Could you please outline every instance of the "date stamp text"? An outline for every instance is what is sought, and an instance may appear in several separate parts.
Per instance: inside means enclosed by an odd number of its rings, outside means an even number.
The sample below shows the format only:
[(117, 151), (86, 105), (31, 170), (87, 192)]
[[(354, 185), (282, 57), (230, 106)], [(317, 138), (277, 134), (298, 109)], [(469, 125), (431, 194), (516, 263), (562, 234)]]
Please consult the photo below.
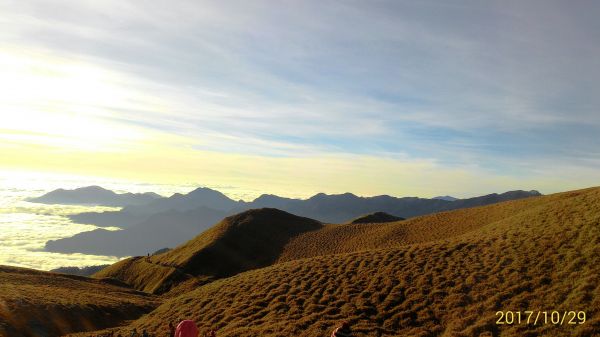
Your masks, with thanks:
[(496, 314), (497, 319), (496, 322), (497, 325), (546, 325), (550, 324), (555, 325), (580, 325), (586, 323), (586, 315), (585, 311), (549, 311), (528, 310), (524, 311), (497, 311)]

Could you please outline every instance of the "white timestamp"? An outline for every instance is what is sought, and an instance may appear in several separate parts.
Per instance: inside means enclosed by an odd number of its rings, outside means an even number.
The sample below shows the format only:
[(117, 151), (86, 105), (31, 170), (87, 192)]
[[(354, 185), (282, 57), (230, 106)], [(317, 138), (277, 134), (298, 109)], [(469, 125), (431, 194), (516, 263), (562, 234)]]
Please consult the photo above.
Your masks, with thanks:
[(586, 315), (585, 311), (564, 311), (554, 310), (550, 311), (532, 310), (526, 310), (524, 311), (497, 311), (496, 315), (498, 318), (496, 322), (497, 325), (546, 325), (550, 324), (555, 325), (580, 325), (586, 323)]

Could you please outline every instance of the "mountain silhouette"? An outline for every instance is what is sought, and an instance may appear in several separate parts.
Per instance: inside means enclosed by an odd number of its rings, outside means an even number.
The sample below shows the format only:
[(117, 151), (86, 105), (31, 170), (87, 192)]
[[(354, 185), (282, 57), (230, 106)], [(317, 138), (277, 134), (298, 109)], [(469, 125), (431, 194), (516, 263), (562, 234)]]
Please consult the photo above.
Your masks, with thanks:
[(175, 194), (168, 198), (162, 198), (143, 205), (125, 207), (121, 211), (97, 213), (91, 212), (69, 216), (72, 220), (78, 223), (92, 223), (101, 226), (110, 226), (127, 227), (145, 220), (148, 215), (170, 210), (190, 210), (201, 206), (234, 214), (250, 209), (261, 208), (277, 208), (291, 213), (316, 219), (323, 222), (340, 223), (348, 221), (362, 215), (380, 211), (406, 218), (455, 209), (479, 206), (502, 201), (542, 195), (536, 191), (512, 191), (500, 194), (496, 193), (478, 197), (451, 201), (440, 199), (431, 199), (412, 197), (405, 197), (399, 198), (386, 195), (370, 197), (360, 197), (350, 193), (331, 195), (320, 193), (306, 199), (296, 199), (264, 194), (250, 202), (234, 201), (220, 192), (207, 188), (199, 188), (187, 194)]
[(72, 190), (58, 189), (45, 194), (39, 197), (26, 199), (30, 202), (50, 204), (81, 204), (94, 205), (113, 206), (117, 207), (131, 205), (140, 205), (150, 203), (163, 197), (153, 192), (141, 193), (123, 193), (119, 194), (98, 186), (90, 186), (86, 187), (78, 188)]
[(447, 195), (443, 196), (438, 196), (431, 199), (434, 199), (450, 201), (455, 201), (460, 199), (458, 198), (457, 198), (450, 196)]
[(101, 226), (116, 226), (125, 229), (121, 231), (110, 231), (101, 229), (77, 234), (72, 237), (47, 242), (45, 249), (54, 252), (77, 252), (106, 255), (127, 256), (143, 255), (165, 247), (173, 247), (212, 225), (222, 218), (251, 209), (264, 208), (276, 208), (296, 215), (330, 223), (343, 223), (363, 215), (378, 212), (383, 212), (404, 218), (457, 209), (485, 205), (507, 200), (518, 199), (541, 195), (536, 191), (515, 191), (453, 201), (410, 197), (398, 198), (385, 195), (372, 197), (360, 197), (350, 193), (331, 195), (320, 193), (308, 199), (299, 199), (285, 198), (272, 195), (263, 195), (251, 202), (235, 201), (216, 191), (206, 188), (199, 188), (187, 194), (175, 194), (168, 198), (159, 199), (145, 205), (124, 207), (121, 211), (83, 213), (69, 216), (73, 221), (87, 224), (92, 223)]
[[(438, 212), (485, 205), (502, 201), (511, 200), (542, 195), (536, 191), (511, 191), (500, 194), (491, 194), (483, 196), (453, 201), (408, 197), (398, 198), (386, 195), (370, 197), (360, 197), (350, 193), (331, 195), (320, 193), (306, 200), (292, 200), (280, 203), (277, 207), (291, 213), (316, 219), (324, 222), (341, 223), (365, 214), (376, 212), (384, 212), (405, 218), (409, 218)], [(250, 203), (251, 208), (254, 203)]]
[(379, 223), (394, 222), (404, 220), (406, 219), (399, 217), (383, 212), (376, 212), (361, 216), (350, 221), (350, 223), (354, 224), (367, 223)]
[(116, 231), (101, 229), (79, 233), (71, 237), (48, 241), (45, 246), (45, 250), (52, 252), (73, 253), (77, 252), (81, 253), (101, 255), (120, 256), (145, 255), (166, 247), (174, 247), (203, 231), (227, 215), (225, 212), (204, 207), (197, 207), (196, 209), (184, 211), (170, 210), (161, 212), (150, 216), (145, 220), (125, 229)]
[(201, 206), (218, 210), (225, 211), (233, 209), (240, 203), (229, 198), (222, 193), (213, 189), (201, 187), (194, 190), (186, 194), (175, 193), (170, 197), (157, 200), (144, 205), (132, 206), (125, 207), (122, 211), (137, 215), (144, 214), (155, 214), (163, 211), (174, 210), (182, 211), (191, 210)]

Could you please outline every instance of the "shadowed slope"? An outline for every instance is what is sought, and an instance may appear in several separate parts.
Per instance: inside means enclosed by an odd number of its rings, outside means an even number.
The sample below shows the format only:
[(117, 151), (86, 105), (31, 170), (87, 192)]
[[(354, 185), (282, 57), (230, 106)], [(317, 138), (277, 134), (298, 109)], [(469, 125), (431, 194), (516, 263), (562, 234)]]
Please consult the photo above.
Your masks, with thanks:
[(158, 305), (156, 298), (130, 289), (116, 286), (103, 281), (76, 276), (65, 275), (12, 267), (0, 266), (0, 336), (16, 336), (22, 337), (37, 336), (56, 336), (75, 331), (89, 331), (119, 324), (125, 320), (134, 319), (149, 311)]
[(207, 280), (230, 276), (246, 270), (263, 267), (275, 262), (288, 242), (294, 237), (302, 233), (317, 230), (323, 226), (320, 222), (310, 219), (296, 216), (280, 210), (264, 208), (245, 212), (226, 218), (216, 225), (183, 245), (168, 252), (147, 258), (135, 258), (122, 261), (98, 273), (95, 277), (115, 277), (137, 288), (156, 293), (162, 293), (183, 280), (187, 280), (192, 276)]
[[(584, 190), (425, 217), (402, 225), (403, 233), (409, 233), (412, 225), (429, 231), (421, 235), (411, 234), (405, 237), (418, 241), (432, 234), (438, 240), (380, 249), (289, 261), (213, 282), (176, 298), (170, 299), (150, 314), (136, 321), (131, 327), (146, 328), (152, 333), (164, 333), (164, 323), (186, 317), (196, 320), (202, 329), (215, 328), (224, 336), (327, 336), (336, 322), (348, 318), (356, 327), (356, 336), (565, 336), (600, 336), (600, 189)], [(526, 325), (495, 325), (498, 310), (531, 310), (586, 311), (586, 324), (557, 326), (550, 324)], [(455, 226), (451, 231), (439, 230), (446, 226)], [(457, 234), (442, 236), (442, 232)]]
[(351, 224), (372, 223), (379, 223), (394, 222), (404, 220), (406, 219), (399, 217), (383, 212), (375, 212), (365, 215), (361, 216), (350, 221)]

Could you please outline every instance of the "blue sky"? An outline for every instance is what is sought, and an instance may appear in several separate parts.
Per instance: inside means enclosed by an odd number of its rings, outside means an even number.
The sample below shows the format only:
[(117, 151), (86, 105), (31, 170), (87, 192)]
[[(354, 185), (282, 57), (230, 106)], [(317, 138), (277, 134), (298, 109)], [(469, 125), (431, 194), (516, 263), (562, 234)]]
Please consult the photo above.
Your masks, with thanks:
[[(107, 98), (72, 102), (43, 97), (25, 102), (6, 99), (0, 102), (4, 114), (35, 110), (49, 115), (62, 107), (69, 115), (107, 125), (107, 130), (119, 129), (183, 139), (186, 147), (201, 152), (240, 154), (269, 158), (296, 158), (364, 156), (397, 160), (403, 163), (432, 162), (438, 173), (459, 169), (487, 181), (512, 179), (509, 187), (538, 188), (549, 192), (592, 185), (599, 180), (600, 92), (598, 82), (600, 78), (600, 4), (592, 1), (276, 1), (142, 1), (2, 1), (0, 19), (4, 28), (0, 35), (3, 54), (21, 59), (25, 55), (45, 77), (59, 63), (64, 70), (72, 61), (99, 74)], [(448, 185), (446, 194), (490, 192), (498, 184), (483, 184), (483, 190), (459, 191)], [(10, 125), (11, 133), (29, 131)], [(137, 142), (125, 136), (123, 142)]]

